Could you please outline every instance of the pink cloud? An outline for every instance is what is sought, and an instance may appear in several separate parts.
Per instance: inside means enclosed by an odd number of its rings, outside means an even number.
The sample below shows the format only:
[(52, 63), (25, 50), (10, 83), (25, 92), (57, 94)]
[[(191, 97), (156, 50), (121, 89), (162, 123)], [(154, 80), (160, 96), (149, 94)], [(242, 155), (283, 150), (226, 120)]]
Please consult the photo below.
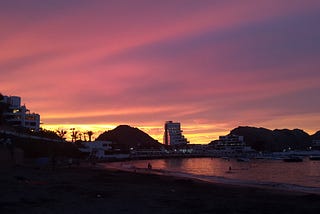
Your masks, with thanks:
[[(242, 123), (263, 124), (263, 121), (271, 121), (276, 125), (276, 119), (267, 118), (282, 115), (286, 105), (282, 104), (277, 97), (285, 97), (296, 93), (297, 104), (305, 92), (318, 88), (317, 74), (319, 53), (303, 43), (304, 39), (312, 39), (308, 32), (318, 35), (316, 30), (299, 32), (299, 28), (305, 27), (297, 21), (297, 30), (287, 27), (294, 32), (290, 38), (296, 38), (300, 45), (296, 47), (281, 36), (290, 34), (283, 31), (272, 31), (264, 25), (281, 22), (284, 26), (293, 17), (305, 18), (320, 8), (318, 1), (294, 1), (290, 3), (275, 1), (263, 1), (199, 2), (189, 1), (182, 7), (180, 1), (165, 1), (157, 3), (146, 1), (124, 4), (97, 1), (93, 1), (89, 4), (82, 2), (77, 6), (69, 4), (51, 10), (47, 6), (43, 12), (30, 7), (30, 11), (25, 10), (3, 12), (0, 16), (0, 27), (7, 30), (0, 33), (0, 67), (1, 71), (0, 84), (2, 93), (21, 96), (29, 108), (40, 113), (45, 123), (62, 123), (66, 121), (77, 123), (122, 123), (127, 121), (143, 126), (144, 122), (150, 126), (162, 126), (163, 121), (172, 119), (184, 122), (191, 134), (214, 132), (214, 122), (224, 129)], [(273, 109), (269, 106), (261, 107), (262, 103), (269, 99), (278, 101), (279, 109)], [(196, 121), (205, 121), (197, 125), (203, 124), (202, 131), (192, 126)], [(288, 114), (295, 115), (300, 109), (299, 104)], [(246, 105), (259, 106), (263, 112)], [(35, 13), (39, 18), (28, 18)], [(279, 45), (283, 44), (284, 51), (279, 49)], [(278, 54), (279, 60), (272, 53)]]

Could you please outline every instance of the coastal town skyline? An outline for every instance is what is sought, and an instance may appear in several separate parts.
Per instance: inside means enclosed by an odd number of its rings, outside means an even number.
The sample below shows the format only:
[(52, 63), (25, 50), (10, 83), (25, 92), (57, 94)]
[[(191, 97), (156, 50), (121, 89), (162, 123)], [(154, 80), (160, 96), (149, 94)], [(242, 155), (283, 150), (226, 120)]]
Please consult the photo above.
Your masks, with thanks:
[(90, 130), (98, 134), (122, 124), (138, 127), (162, 143), (164, 122), (170, 120), (180, 122), (183, 133), (190, 143), (208, 143), (222, 135), (228, 134), (230, 130), (239, 126), (252, 126), (273, 129), (280, 128), (300, 128), (312, 135), (320, 129), (319, 61), (320, 51), (320, 29), (318, 28), (320, 3), (314, 0), (300, 1), (211, 1), (96, 1), (42, 1), (38, 0), (22, 1), (14, 0), (0, 3), (0, 25), (3, 30), (0, 34), (0, 71), (0, 92), (5, 95), (21, 96), (22, 100), (31, 110), (41, 115), (42, 127), (53, 130), (61, 128), (69, 129)]

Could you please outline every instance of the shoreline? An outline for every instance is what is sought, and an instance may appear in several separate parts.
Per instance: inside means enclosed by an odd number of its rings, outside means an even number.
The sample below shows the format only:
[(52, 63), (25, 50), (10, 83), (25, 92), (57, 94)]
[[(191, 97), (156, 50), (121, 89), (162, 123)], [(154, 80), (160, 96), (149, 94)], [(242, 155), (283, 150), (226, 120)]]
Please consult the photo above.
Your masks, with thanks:
[(139, 173), (120, 171), (116, 169), (102, 169), (98, 166), (87, 166), (57, 168), (56, 170), (46, 169), (36, 169), (32, 167), (19, 167), (7, 169), (0, 169), (0, 187), (2, 191), (0, 198), (0, 213), (72, 213), (137, 213), (141, 214), (148, 213), (292, 213), (314, 213), (320, 209), (320, 196), (315, 194), (299, 193), (268, 189), (213, 183), (187, 178), (158, 175), (150, 173)]
[(101, 169), (117, 170), (132, 173), (148, 174), (152, 174), (160, 176), (165, 176), (172, 177), (180, 179), (191, 179), (195, 181), (208, 183), (209, 184), (226, 185), (238, 187), (248, 187), (278, 191), (288, 192), (294, 194), (311, 194), (320, 195), (320, 188), (315, 187), (303, 186), (282, 183), (270, 182), (261, 182), (241, 180), (215, 176), (195, 175), (186, 173), (178, 172), (167, 171), (162, 169), (156, 169), (140, 168), (133, 166), (128, 165), (121, 168), (122, 162), (117, 162), (121, 164), (120, 166), (115, 166), (113, 163), (113, 166), (100, 164)]

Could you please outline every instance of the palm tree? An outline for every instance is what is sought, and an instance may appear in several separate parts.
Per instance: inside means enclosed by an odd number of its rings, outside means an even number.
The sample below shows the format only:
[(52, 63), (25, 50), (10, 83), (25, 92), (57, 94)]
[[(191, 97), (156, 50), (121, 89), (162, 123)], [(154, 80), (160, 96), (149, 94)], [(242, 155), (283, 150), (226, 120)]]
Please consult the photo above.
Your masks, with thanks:
[(87, 137), (86, 139), (87, 133), (85, 132), (81, 133), (83, 134), (84, 141), (86, 142), (87, 141)]
[(63, 140), (67, 139), (65, 137), (65, 136), (67, 133), (67, 131), (63, 129), (60, 129), (56, 130), (57, 135)]
[(71, 136), (72, 140), (72, 142), (75, 142), (77, 140), (78, 134), (79, 132), (74, 129), (76, 128), (72, 128), (69, 130), (72, 130)]
[(93, 131), (87, 131), (86, 135), (87, 133), (89, 140), (89, 142), (91, 142), (91, 138), (94, 133)]

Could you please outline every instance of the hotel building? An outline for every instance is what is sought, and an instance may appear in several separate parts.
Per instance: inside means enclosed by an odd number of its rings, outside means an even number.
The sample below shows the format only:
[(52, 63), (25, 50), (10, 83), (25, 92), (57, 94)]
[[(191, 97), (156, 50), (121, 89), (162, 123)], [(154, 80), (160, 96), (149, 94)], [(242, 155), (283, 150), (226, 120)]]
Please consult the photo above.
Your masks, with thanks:
[(223, 136), (219, 136), (219, 140), (213, 141), (210, 143), (211, 145), (217, 153), (217, 154), (224, 155), (235, 155), (243, 153), (247, 153), (254, 152), (254, 150), (249, 146), (247, 146), (244, 140), (244, 138), (245, 137), (232, 134), (228, 134), (230, 135)]
[(165, 123), (164, 130), (164, 144), (167, 145), (186, 145), (188, 142), (186, 138), (182, 135), (181, 124), (177, 122), (168, 121)]
[(35, 113), (30, 113), (30, 110), (27, 109), (25, 105), (21, 106), (21, 98), (17, 96), (3, 96), (3, 102), (4, 102), (8, 105), (7, 109), (4, 114), (4, 118), (6, 122), (10, 125), (19, 127), (23, 127), (29, 129), (33, 131), (39, 131), (40, 125), (40, 115)]

